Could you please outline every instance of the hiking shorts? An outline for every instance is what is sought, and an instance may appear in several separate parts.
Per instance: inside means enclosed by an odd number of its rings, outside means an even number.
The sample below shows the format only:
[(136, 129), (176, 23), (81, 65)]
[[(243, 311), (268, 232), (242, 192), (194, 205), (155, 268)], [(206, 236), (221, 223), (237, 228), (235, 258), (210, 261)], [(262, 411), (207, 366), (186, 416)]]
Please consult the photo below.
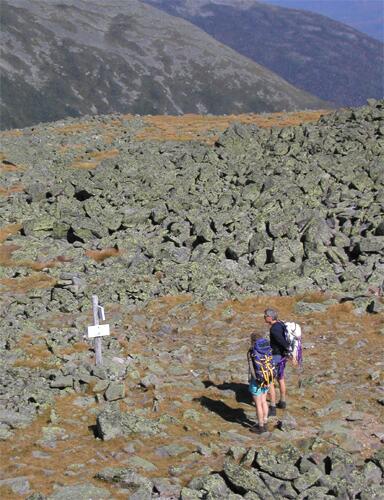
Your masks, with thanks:
[(287, 360), (287, 358), (280, 355), (273, 355), (272, 359), (275, 367), (276, 375), (277, 380), (280, 380), (284, 378), (284, 373)]
[(250, 383), (249, 384), (249, 392), (254, 396), (259, 396), (268, 392), (268, 387), (260, 387), (257, 383), (255, 379), (251, 379)]

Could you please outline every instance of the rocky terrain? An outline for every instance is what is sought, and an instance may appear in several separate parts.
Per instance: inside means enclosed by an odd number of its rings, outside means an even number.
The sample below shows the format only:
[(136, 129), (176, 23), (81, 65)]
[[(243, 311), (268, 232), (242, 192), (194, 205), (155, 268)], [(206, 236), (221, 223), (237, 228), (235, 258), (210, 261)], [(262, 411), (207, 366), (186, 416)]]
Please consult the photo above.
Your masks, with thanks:
[[(88, 302), (90, 287), (97, 291), (103, 301), (112, 299), (123, 304), (169, 294), (192, 293), (198, 297), (225, 298), (244, 293), (271, 293), (288, 294), (319, 290), (330, 290), (348, 294), (364, 294), (369, 287), (380, 287), (383, 281), (384, 230), (383, 225), (383, 154), (384, 138), (382, 101), (371, 101), (370, 105), (325, 116), (317, 122), (298, 126), (266, 129), (234, 123), (211, 145), (197, 142), (153, 141), (139, 142), (133, 138), (143, 128), (143, 119), (119, 116), (62, 122), (2, 135), (4, 181), (2, 191), (13, 195), (0, 199), (2, 224), (18, 228), (4, 257), (7, 267), (2, 268), (2, 280), (29, 278), (27, 271), (14, 270), (13, 260), (41, 261), (44, 280), (58, 285), (36, 304), (70, 312)], [(86, 254), (98, 256), (101, 262), (89, 263)], [(58, 266), (59, 258), (67, 262)]]
[(294, 87), (274, 73), (218, 42), (203, 31), (189, 23), (136, 0), (110, 0), (107, 5), (99, 0), (61, 0), (49, 1), (7, 0), (2, 3), (2, 54), (0, 62), (1, 74), (1, 128), (25, 127), (42, 121), (46, 122), (72, 116), (93, 115), (118, 112), (143, 114), (226, 113), (286, 111), (304, 109), (316, 109), (326, 106), (324, 102)]
[[(295, 8), (287, 8), (269, 4), (255, 0), (243, 0), (235, 2), (231, 0), (145, 0), (145, 2), (160, 8), (170, 14), (184, 18), (234, 50), (273, 71), (295, 86), (339, 106), (356, 106), (364, 104), (367, 98), (383, 98), (384, 49), (382, 41), (376, 40), (344, 24), (310, 11), (314, 2), (308, 0), (297, 2)], [(352, 3), (339, 1), (327, 2), (322, 0), (318, 8), (333, 11), (342, 11), (346, 19), (356, 8), (342, 6)], [(379, 7), (376, 3), (376, 13), (373, 17), (377, 21), (381, 40), (383, 31), (382, 27), (383, 7), (381, 2)], [(370, 7), (371, 2), (360, 2), (361, 12)], [(296, 2), (287, 2), (287, 7)], [(359, 21), (364, 20), (361, 14)]]
[[(382, 336), (384, 332), (383, 278), (384, 246), (383, 214), (384, 102), (371, 100), (366, 106), (328, 114), (292, 116), (242, 116), (222, 119), (139, 117), (119, 115), (74, 119), (1, 133), (0, 238), (0, 343), (1, 347), (0, 410), (1, 498), (57, 499), (122, 498), (139, 499), (382, 498), (384, 459)], [(248, 431), (256, 416), (248, 395), (245, 356), (251, 331), (267, 332), (262, 313), (267, 306), (277, 307), (282, 317), (300, 322), (304, 332), (304, 367), (300, 372), (288, 366), (288, 408), (270, 421), (268, 434), (258, 437)], [(92, 324), (91, 295), (96, 293), (105, 309), (112, 336), (103, 339), (103, 366), (95, 366), (93, 343), (85, 338), (86, 326)]]

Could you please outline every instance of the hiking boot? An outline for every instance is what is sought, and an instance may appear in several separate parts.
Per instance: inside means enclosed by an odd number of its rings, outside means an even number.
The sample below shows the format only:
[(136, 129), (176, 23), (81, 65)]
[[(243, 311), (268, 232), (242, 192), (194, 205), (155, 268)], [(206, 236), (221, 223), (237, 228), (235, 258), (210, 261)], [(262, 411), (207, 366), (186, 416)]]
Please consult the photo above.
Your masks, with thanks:
[(286, 407), (286, 403), (287, 402), (283, 401), (280, 400), (276, 405), (277, 408), (281, 409), (285, 409)]
[(257, 424), (256, 424), (250, 428), (250, 432), (252, 432), (258, 434), (266, 433), (268, 431), (266, 426), (260, 426)]
[(272, 417), (276, 416), (276, 406), (269, 406), (268, 411), (268, 417)]

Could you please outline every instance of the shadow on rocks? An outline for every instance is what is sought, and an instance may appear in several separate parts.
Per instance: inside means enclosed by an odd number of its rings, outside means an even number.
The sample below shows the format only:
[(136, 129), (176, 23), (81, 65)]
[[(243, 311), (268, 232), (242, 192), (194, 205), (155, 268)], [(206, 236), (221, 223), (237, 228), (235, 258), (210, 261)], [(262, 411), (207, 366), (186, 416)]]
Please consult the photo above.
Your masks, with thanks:
[(240, 383), (229, 382), (225, 382), (221, 384), (215, 384), (210, 381), (203, 381), (204, 385), (208, 388), (213, 386), (222, 391), (231, 391), (235, 393), (236, 402), (241, 403), (250, 404), (248, 405), (253, 405), (252, 399), (249, 392), (248, 388), (248, 384)]
[(222, 401), (218, 400), (214, 400), (205, 396), (200, 397), (193, 400), (198, 402), (205, 408), (212, 412), (216, 413), (218, 415), (223, 419), (229, 422), (241, 424), (244, 427), (249, 427), (255, 424), (246, 415), (243, 409), (239, 408), (232, 408), (230, 407)]

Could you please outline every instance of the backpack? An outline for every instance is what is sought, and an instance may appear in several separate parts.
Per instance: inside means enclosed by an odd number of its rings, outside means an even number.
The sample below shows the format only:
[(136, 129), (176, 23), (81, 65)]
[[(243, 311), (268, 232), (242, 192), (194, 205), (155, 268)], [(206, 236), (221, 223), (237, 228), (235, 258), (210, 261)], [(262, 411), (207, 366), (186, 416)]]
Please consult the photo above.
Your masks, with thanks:
[(254, 345), (250, 350), (250, 354), (252, 361), (256, 378), (257, 384), (261, 387), (267, 387), (273, 382), (274, 378), (274, 366), (272, 362), (272, 352), (269, 341), (268, 339), (262, 338), (261, 339), (257, 339)]
[(284, 328), (284, 334), (289, 346), (286, 351), (286, 355), (292, 359), (294, 363), (300, 366), (302, 365), (302, 331), (300, 325), (294, 322), (281, 322)]

